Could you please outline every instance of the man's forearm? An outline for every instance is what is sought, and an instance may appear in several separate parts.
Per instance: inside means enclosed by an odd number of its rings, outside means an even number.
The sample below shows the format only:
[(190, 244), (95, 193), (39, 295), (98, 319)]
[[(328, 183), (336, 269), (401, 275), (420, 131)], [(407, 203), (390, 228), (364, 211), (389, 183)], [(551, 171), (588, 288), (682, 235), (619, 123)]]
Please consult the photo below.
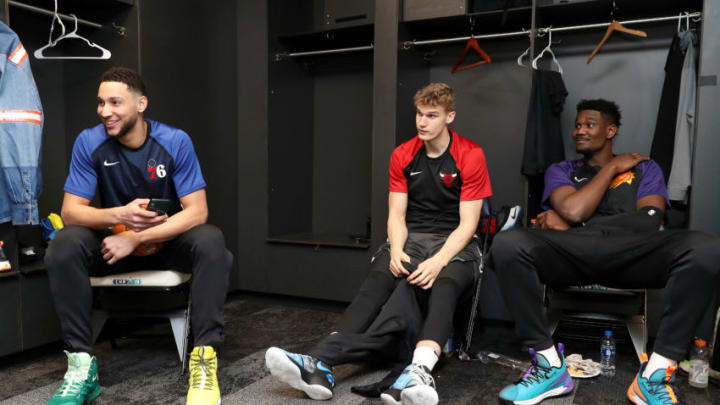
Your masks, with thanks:
[(198, 225), (206, 223), (207, 219), (207, 212), (199, 208), (187, 208), (171, 216), (163, 223), (144, 230), (137, 233), (140, 243), (157, 242), (161, 242), (174, 239), (181, 234)]
[(117, 210), (122, 207), (106, 208), (99, 208), (78, 204), (71, 207), (63, 207), (61, 214), (64, 225), (75, 225), (82, 226), (93, 229), (102, 229), (110, 227), (120, 223)]
[(464, 225), (462, 224), (450, 234), (440, 250), (433, 256), (441, 261), (444, 266), (445, 266), (465, 248), (471, 240), (477, 228), (475, 225)]
[(587, 185), (579, 189), (567, 197), (561, 203), (553, 204), (553, 209), (565, 220), (571, 223), (580, 223), (590, 218), (597, 208), (606, 192), (611, 182), (615, 175), (614, 169), (607, 164)]
[(406, 224), (404, 219), (396, 218), (388, 218), (388, 229), (387, 229), (389, 244), (390, 242), (391, 249), (398, 249), (402, 251), (408, 236), (408, 232)]

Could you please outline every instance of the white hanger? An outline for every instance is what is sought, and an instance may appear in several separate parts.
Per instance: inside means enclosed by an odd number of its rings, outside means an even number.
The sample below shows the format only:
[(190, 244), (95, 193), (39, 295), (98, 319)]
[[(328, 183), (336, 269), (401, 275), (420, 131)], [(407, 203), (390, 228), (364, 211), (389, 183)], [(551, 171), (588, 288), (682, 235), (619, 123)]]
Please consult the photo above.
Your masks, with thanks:
[[(66, 34), (65, 31), (65, 27), (60, 18), (57, 12), (57, 0), (55, 0), (55, 8), (49, 36), (49, 40), (47, 44), (39, 49), (35, 50), (34, 55), (36, 59), (61, 59), (84, 60), (108, 60), (111, 56), (111, 52), (108, 50), (100, 46), (77, 34), (78, 23), (77, 22), (77, 17), (73, 14), (70, 15), (74, 18), (75, 26), (74, 30)], [(101, 50), (102, 54), (99, 56), (46, 56), (43, 54), (43, 50), (51, 48), (57, 45), (57, 43), (66, 38), (74, 38), (84, 40), (88, 46)], [(53, 41), (52, 36), (56, 19), (58, 21), (61, 31), (61, 35)]]
[(545, 52), (549, 52), (552, 57), (553, 62), (556, 64), (559, 73), (562, 74), (564, 73), (562, 68), (551, 49), (552, 41), (552, 27), (544, 29), (548, 34), (548, 44), (532, 62), (532, 67), (537, 70), (537, 63), (543, 56)]
[[(530, 47), (529, 47), (517, 58), (517, 62), (518, 66), (523, 67), (529, 67), (522, 63), (522, 59), (527, 56), (528, 56), (530, 49)], [(525, 31), (523, 28), (523, 32)]]

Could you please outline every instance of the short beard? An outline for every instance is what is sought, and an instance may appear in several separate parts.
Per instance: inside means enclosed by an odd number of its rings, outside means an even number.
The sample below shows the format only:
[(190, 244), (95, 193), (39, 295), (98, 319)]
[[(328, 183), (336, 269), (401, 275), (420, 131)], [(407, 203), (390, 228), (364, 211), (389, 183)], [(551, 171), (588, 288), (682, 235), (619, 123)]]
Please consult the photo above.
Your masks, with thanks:
[[(132, 117), (134, 118), (121, 127), (118, 133), (115, 137), (119, 139), (123, 137), (133, 128), (137, 121), (137, 117)], [(106, 131), (106, 135), (110, 136), (107, 132), (107, 128)]]

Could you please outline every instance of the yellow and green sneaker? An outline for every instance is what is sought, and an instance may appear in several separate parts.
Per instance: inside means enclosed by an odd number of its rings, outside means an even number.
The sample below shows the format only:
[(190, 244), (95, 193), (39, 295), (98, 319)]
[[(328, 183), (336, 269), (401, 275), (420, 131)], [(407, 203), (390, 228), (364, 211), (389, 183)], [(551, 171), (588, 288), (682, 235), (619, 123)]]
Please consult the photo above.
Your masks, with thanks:
[(72, 353), (65, 351), (68, 358), (68, 368), (62, 384), (50, 399), (47, 405), (81, 405), (93, 400), (100, 395), (101, 391), (98, 378), (96, 358), (84, 352)]
[(211, 346), (196, 346), (191, 353), (189, 369), (190, 374), (189, 383), (189, 388), (187, 398), (187, 405), (219, 405), (221, 402), (220, 393), (217, 376), (217, 358), (216, 353)]

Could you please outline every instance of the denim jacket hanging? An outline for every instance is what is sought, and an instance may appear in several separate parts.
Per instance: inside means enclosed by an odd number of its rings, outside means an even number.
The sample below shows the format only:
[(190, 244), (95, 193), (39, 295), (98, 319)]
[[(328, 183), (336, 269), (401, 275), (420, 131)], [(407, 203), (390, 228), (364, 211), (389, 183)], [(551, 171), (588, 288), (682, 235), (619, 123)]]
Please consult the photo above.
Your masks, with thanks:
[(44, 118), (37, 88), (31, 72), (28, 54), (16, 34), (4, 23), (0, 22), (0, 198), (0, 223), (11, 221), (16, 225), (39, 224), (37, 200), (42, 188), (40, 165), (43, 122)]

